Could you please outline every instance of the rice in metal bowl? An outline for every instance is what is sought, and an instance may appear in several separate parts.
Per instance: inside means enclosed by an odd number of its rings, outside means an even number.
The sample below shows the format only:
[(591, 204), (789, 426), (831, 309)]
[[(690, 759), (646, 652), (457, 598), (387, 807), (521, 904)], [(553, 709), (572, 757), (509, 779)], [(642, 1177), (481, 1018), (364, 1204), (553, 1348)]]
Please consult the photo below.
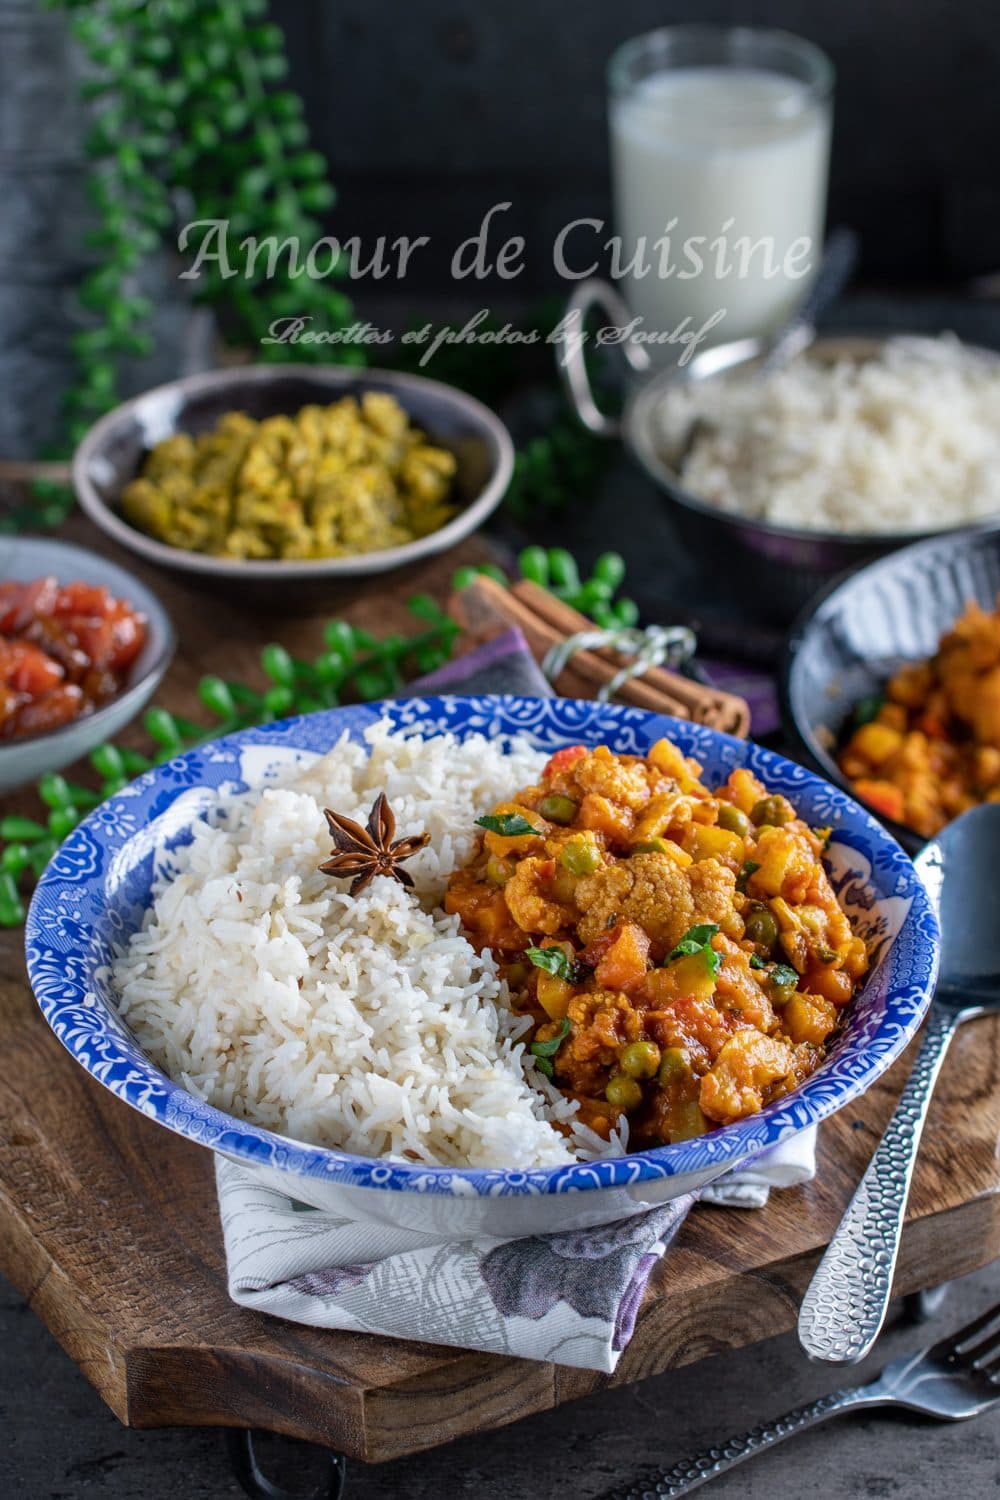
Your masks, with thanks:
[[(547, 757), (520, 740), (503, 749), (483, 737), (393, 735), (383, 722), (366, 732), (370, 750), (344, 736), (330, 753), (304, 770), (286, 771), (264, 787), (222, 801), (211, 818), (194, 824), (192, 843), (175, 852), (175, 872), (156, 883), (145, 921), (112, 966), (122, 1015), (150, 1060), (188, 1091), (229, 1113), (302, 1141), (358, 1154), (464, 1167), (552, 1165), (610, 1151), (608, 1144), (577, 1125), (568, 1136), (555, 1123), (571, 1124), (576, 1109), (539, 1073), (521, 1041), (532, 1020), (514, 1015), (490, 953), (479, 954), (439, 905), (449, 875), (474, 853), (478, 813), (537, 776)], [(377, 793), (386, 791), (402, 835), (428, 830), (431, 843), (408, 862), (413, 892), (382, 875), (355, 897), (318, 867), (331, 853), (324, 806), (364, 823)], [(611, 1151), (623, 1151), (625, 1142), (613, 1136)]]

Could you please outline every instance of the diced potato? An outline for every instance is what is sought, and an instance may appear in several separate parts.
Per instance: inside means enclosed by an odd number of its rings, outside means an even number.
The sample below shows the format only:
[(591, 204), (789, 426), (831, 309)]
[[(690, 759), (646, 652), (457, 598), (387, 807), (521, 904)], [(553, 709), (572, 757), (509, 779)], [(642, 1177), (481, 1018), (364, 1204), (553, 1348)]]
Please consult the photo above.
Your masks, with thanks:
[(650, 940), (645, 931), (635, 923), (625, 922), (614, 942), (601, 957), (595, 971), (595, 981), (603, 988), (627, 992), (644, 978), (646, 973)]
[(767, 794), (767, 787), (748, 769), (741, 767), (731, 772), (727, 785), (730, 796), (735, 806), (748, 815), (758, 801)]
[(744, 841), (739, 835), (714, 825), (691, 823), (684, 828), (681, 840), (682, 846), (696, 862), (712, 858), (733, 869), (738, 871), (744, 859)]
[(663, 835), (675, 817), (680, 805), (685, 805), (685, 812), (689, 811), (683, 794), (673, 792), (652, 797), (637, 820), (632, 834), (633, 842), (645, 841)]
[(875, 720), (860, 726), (852, 736), (851, 749), (862, 756), (873, 766), (878, 767), (898, 750), (902, 744), (903, 738), (902, 734), (885, 724)]
[(582, 800), (577, 820), (579, 826), (601, 834), (608, 842), (622, 844), (630, 842), (632, 827), (630, 810), (613, 803), (599, 794), (587, 793)]
[(575, 993), (573, 985), (557, 976), (540, 971), (538, 976), (536, 993), (539, 1003), (552, 1021), (561, 1021), (566, 1015), (570, 1001)]
[(835, 1028), (837, 1016), (837, 1008), (831, 1001), (819, 995), (807, 995), (797, 991), (782, 1012), (782, 1028), (794, 1042), (821, 1045)]
[(716, 975), (710, 968), (702, 952), (681, 956), (662, 968), (654, 970), (645, 976), (644, 991), (658, 1008), (670, 1005), (672, 1001), (687, 997), (709, 999), (714, 995), (716, 987)]

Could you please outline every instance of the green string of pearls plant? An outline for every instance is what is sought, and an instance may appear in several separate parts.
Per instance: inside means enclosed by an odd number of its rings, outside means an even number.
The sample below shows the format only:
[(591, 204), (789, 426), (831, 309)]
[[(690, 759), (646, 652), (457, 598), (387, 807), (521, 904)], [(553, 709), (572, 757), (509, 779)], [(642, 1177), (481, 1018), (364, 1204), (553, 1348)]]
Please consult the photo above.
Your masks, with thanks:
[[(92, 788), (50, 773), (37, 784), (44, 820), (15, 814), (0, 819), (0, 927), (18, 927), (25, 918), (24, 894), (77, 823), (104, 800), (120, 791), (130, 779), (206, 741), (277, 719), (334, 707), (346, 700), (372, 701), (398, 693), (409, 679), (431, 673), (451, 658), (460, 627), (425, 593), (410, 597), (407, 608), (423, 628), (413, 635), (392, 633), (379, 638), (342, 620), (330, 620), (323, 629), (323, 650), (310, 662), (294, 657), (280, 643), (272, 642), (261, 650), (262, 688), (208, 674), (199, 681), (198, 696), (211, 721), (200, 724), (155, 705), (143, 715), (143, 727), (151, 743), (148, 753), (109, 743), (97, 747), (88, 758), (99, 784)], [(635, 624), (638, 612), (633, 601), (615, 596), (626, 575), (621, 555), (609, 552), (597, 559), (590, 577), (582, 579), (575, 558), (563, 548), (528, 547), (517, 558), (520, 575), (548, 589), (604, 626)], [(508, 585), (508, 574), (493, 564), (457, 569), (452, 585), (460, 590), (482, 572)]]
[[(258, 344), (274, 319), (291, 314), (311, 316), (326, 329), (344, 328), (351, 320), (351, 301), (327, 279), (266, 278), (266, 264), (251, 268), (240, 240), (250, 235), (313, 242), (323, 231), (313, 215), (330, 207), (335, 197), (323, 155), (311, 149), (301, 98), (280, 84), (289, 70), (281, 28), (266, 21), (267, 0), (47, 0), (50, 8), (67, 11), (71, 30), (87, 61), (82, 93), (95, 114), (85, 147), (91, 166), (86, 189), (97, 221), (87, 240), (99, 259), (80, 284), (78, 297), (89, 323), (70, 340), (75, 373), (66, 393), (64, 435), (48, 456), (65, 457), (94, 421), (119, 401), (122, 360), (152, 353), (151, 302), (138, 290), (142, 269), (160, 252), (172, 251), (178, 225), (199, 219), (228, 221), (227, 252), (236, 275), (225, 279), (215, 263), (201, 268), (194, 299), (214, 309), (223, 336), (236, 345), (251, 345), (261, 360), (330, 360), (330, 349), (315, 345)], [(59, 525), (73, 504), (72, 493), (61, 485), (38, 481), (32, 503), (5, 516), (3, 529)], [(339, 362), (363, 363), (363, 351), (339, 344)]]

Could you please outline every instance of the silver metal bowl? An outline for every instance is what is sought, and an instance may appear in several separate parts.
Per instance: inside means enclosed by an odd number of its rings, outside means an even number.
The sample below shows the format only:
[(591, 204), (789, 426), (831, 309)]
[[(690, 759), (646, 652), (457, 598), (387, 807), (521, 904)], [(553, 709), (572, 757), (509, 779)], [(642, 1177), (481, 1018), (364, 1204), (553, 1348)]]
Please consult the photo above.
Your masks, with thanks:
[[(621, 345), (635, 380), (619, 419), (602, 412), (596, 403), (587, 375), (582, 348), (572, 348), (561, 369), (569, 396), (580, 420), (597, 435), (620, 439), (663, 496), (678, 537), (712, 581), (714, 591), (728, 597), (750, 615), (781, 625), (790, 623), (814, 595), (838, 575), (915, 542), (962, 531), (965, 527), (880, 533), (848, 534), (785, 526), (740, 517), (702, 499), (684, 488), (674, 465), (677, 455), (666, 451), (657, 415), (666, 395), (680, 385), (706, 381), (737, 370), (751, 371), (769, 351), (770, 341), (754, 337), (698, 351), (685, 365), (653, 371), (648, 354), (641, 345)], [(631, 320), (626, 306), (610, 284), (597, 280), (582, 283), (570, 299), (567, 313), (578, 312), (582, 322), (594, 308), (606, 313), (617, 327)], [(811, 358), (831, 361), (845, 357), (874, 358), (888, 339), (859, 334), (817, 337), (808, 343)], [(967, 345), (975, 353), (1000, 364), (997, 352)]]

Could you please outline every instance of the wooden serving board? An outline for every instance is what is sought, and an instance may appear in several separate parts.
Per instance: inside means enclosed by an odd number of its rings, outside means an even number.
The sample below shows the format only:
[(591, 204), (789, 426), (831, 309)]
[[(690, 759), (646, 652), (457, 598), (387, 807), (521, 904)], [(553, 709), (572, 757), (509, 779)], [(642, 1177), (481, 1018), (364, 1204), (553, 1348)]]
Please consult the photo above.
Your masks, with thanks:
[[(763, 1212), (695, 1208), (669, 1256), (654, 1273), (632, 1342), (613, 1376), (370, 1336), (307, 1329), (237, 1308), (228, 1298), (210, 1155), (140, 1116), (95, 1084), (58, 1044), (38, 1014), (24, 975), (20, 932), (7, 932), (0, 948), (0, 1266), (121, 1420), (133, 1426), (200, 1425), (262, 1428), (329, 1445), (364, 1460), (383, 1461), (502, 1425), (604, 1387), (635, 1380), (791, 1329), (806, 1284), (892, 1108), (911, 1060), (905, 1058), (869, 1094), (822, 1127), (818, 1179), (805, 1188), (774, 1194)], [(938, 1086), (916, 1175), (897, 1279), (897, 1292), (914, 1291), (971, 1271), (1000, 1255), (1000, 1017), (971, 1024), (959, 1035)], [(204, 671), (250, 676), (260, 645), (278, 632), (276, 621), (156, 579), (181, 634), (181, 650), (160, 699), (179, 713), (192, 713), (194, 685)], [(456, 554), (414, 576), (393, 579), (348, 604), (331, 598), (329, 610), (380, 631), (406, 627), (403, 599), (418, 586), (444, 598)], [(281, 622), (280, 637), (294, 652), (319, 650), (321, 618)]]

